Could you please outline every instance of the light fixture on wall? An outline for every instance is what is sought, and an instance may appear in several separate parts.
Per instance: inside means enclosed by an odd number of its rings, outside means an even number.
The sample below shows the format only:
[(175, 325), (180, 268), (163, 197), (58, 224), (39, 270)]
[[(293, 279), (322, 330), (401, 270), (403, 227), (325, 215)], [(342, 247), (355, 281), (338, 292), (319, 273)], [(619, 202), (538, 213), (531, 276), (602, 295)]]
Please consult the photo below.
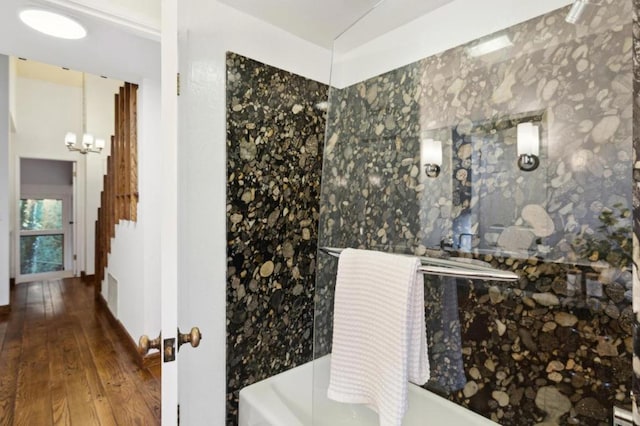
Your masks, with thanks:
[(443, 156), (442, 149), (442, 142), (431, 139), (424, 139), (421, 144), (421, 157), (423, 166), (427, 177), (434, 178), (439, 176), (441, 169)]
[(95, 140), (93, 135), (87, 132), (86, 125), (86, 82), (85, 75), (83, 72), (82, 79), (82, 125), (83, 133), (80, 147), (76, 146), (77, 142), (77, 135), (73, 132), (67, 132), (64, 139), (64, 142), (69, 151), (76, 151), (82, 154), (93, 153), (100, 153), (105, 146), (105, 140), (99, 138)]
[(539, 127), (530, 122), (522, 122), (517, 125), (517, 151), (518, 159), (517, 163), (519, 168), (524, 171), (533, 171), (540, 165), (539, 154), (539, 148), (540, 142)]

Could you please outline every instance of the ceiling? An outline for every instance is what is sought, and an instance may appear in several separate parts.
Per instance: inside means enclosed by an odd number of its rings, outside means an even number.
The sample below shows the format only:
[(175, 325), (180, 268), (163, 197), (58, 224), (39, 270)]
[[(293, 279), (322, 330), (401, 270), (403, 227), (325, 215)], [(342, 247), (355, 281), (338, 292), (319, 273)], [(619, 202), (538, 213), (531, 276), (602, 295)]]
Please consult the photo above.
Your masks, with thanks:
[[(160, 78), (160, 0), (0, 0), (0, 53), (34, 60), (80, 71), (136, 83), (145, 78)], [(359, 46), (447, 4), (454, 0), (199, 0), (222, 3), (267, 22), (299, 37), (327, 49), (331, 49), (336, 38), (350, 28), (347, 34), (339, 38), (336, 49), (351, 49)], [(36, 6), (60, 12), (81, 21), (88, 29), (87, 39), (73, 41), (53, 39), (29, 29), (18, 20), (17, 15), (21, 9)]]
[(453, 0), (395, 0), (391, 1), (379, 0), (219, 0), (219, 1), (250, 15), (272, 24), (313, 43), (328, 49), (332, 48), (334, 39), (342, 33), (359, 19), (374, 8), (383, 9), (384, 13), (372, 13), (363, 24), (367, 28), (358, 28), (362, 35), (362, 42), (372, 39), (382, 34), (452, 1)]
[[(160, 0), (0, 0), (0, 54), (15, 56), (89, 73), (132, 82), (139, 82), (145, 78), (159, 78), (160, 62)], [(373, 10), (366, 19), (358, 24), (357, 31), (350, 32), (350, 36), (357, 34), (355, 44), (369, 40), (453, 0), (217, 0), (208, 1), (219, 1), (327, 49), (331, 49), (334, 39), (369, 11)], [(60, 12), (78, 20), (87, 27), (88, 37), (82, 40), (60, 40), (45, 36), (24, 26), (17, 17), (19, 11), (28, 7), (38, 7)]]
[[(153, 14), (149, 9), (145, 12), (139, 8), (127, 13), (126, 2), (132, 5), (150, 2), (157, 3), (159, 0), (19, 0), (0, 0), (0, 54), (15, 56), (97, 75), (103, 75), (111, 78), (138, 83), (146, 78), (159, 79), (160, 71), (160, 49), (158, 28), (153, 29)], [(88, 36), (81, 40), (68, 40), (56, 39), (37, 32), (25, 26), (18, 18), (19, 11), (29, 7), (38, 7), (60, 12), (78, 20), (87, 28)], [(100, 8), (92, 7), (95, 2)]]
[(121, 24), (124, 28), (141, 36), (156, 40), (160, 39), (161, 11), (160, 0), (40, 0), (40, 2), (52, 7), (61, 7), (71, 11), (102, 19), (108, 21)]

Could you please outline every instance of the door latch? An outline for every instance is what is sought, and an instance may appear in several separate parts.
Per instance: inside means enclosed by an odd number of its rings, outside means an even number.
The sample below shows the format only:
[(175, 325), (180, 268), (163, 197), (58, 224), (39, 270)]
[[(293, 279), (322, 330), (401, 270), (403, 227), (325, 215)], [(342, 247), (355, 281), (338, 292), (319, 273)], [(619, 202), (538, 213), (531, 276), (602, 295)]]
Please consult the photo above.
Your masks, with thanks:
[(176, 339), (174, 338), (173, 338), (164, 339), (163, 347), (164, 349), (164, 362), (170, 362), (175, 361), (176, 355), (176, 349), (175, 345)]

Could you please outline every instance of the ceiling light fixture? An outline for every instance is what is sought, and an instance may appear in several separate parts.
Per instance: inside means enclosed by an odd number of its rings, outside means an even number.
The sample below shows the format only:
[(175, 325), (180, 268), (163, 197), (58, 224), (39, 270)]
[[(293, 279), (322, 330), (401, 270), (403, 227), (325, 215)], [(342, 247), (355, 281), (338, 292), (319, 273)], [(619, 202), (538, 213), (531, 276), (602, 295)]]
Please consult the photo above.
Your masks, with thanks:
[(87, 112), (86, 99), (86, 78), (84, 72), (82, 75), (82, 120), (83, 134), (80, 148), (76, 146), (77, 140), (77, 135), (73, 132), (67, 132), (64, 139), (64, 143), (69, 151), (76, 151), (82, 154), (93, 153), (101, 153), (105, 146), (105, 140), (100, 138), (94, 140), (94, 136), (87, 132), (86, 119)]
[(473, 57), (477, 57), (488, 54), (513, 45), (513, 44), (507, 35), (502, 35), (497, 37), (493, 38), (475, 45), (468, 48), (468, 54)]
[(53, 12), (37, 9), (25, 9), (20, 12), (19, 16), (22, 22), (33, 29), (47, 35), (59, 38), (74, 40), (86, 37), (87, 33), (86, 29), (78, 22), (68, 17)]

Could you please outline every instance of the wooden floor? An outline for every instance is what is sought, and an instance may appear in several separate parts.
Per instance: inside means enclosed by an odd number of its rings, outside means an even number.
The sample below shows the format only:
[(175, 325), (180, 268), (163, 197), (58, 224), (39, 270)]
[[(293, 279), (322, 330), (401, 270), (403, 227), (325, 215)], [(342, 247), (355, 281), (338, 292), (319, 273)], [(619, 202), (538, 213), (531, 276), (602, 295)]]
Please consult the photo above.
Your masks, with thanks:
[(11, 314), (0, 316), (0, 425), (26, 425), (30, 426), (63, 425), (147, 425), (160, 424), (160, 381), (157, 372), (139, 368), (122, 343), (116, 330), (111, 325), (103, 308), (93, 300), (93, 286), (87, 286), (77, 278), (53, 281), (18, 284), (12, 291)]

